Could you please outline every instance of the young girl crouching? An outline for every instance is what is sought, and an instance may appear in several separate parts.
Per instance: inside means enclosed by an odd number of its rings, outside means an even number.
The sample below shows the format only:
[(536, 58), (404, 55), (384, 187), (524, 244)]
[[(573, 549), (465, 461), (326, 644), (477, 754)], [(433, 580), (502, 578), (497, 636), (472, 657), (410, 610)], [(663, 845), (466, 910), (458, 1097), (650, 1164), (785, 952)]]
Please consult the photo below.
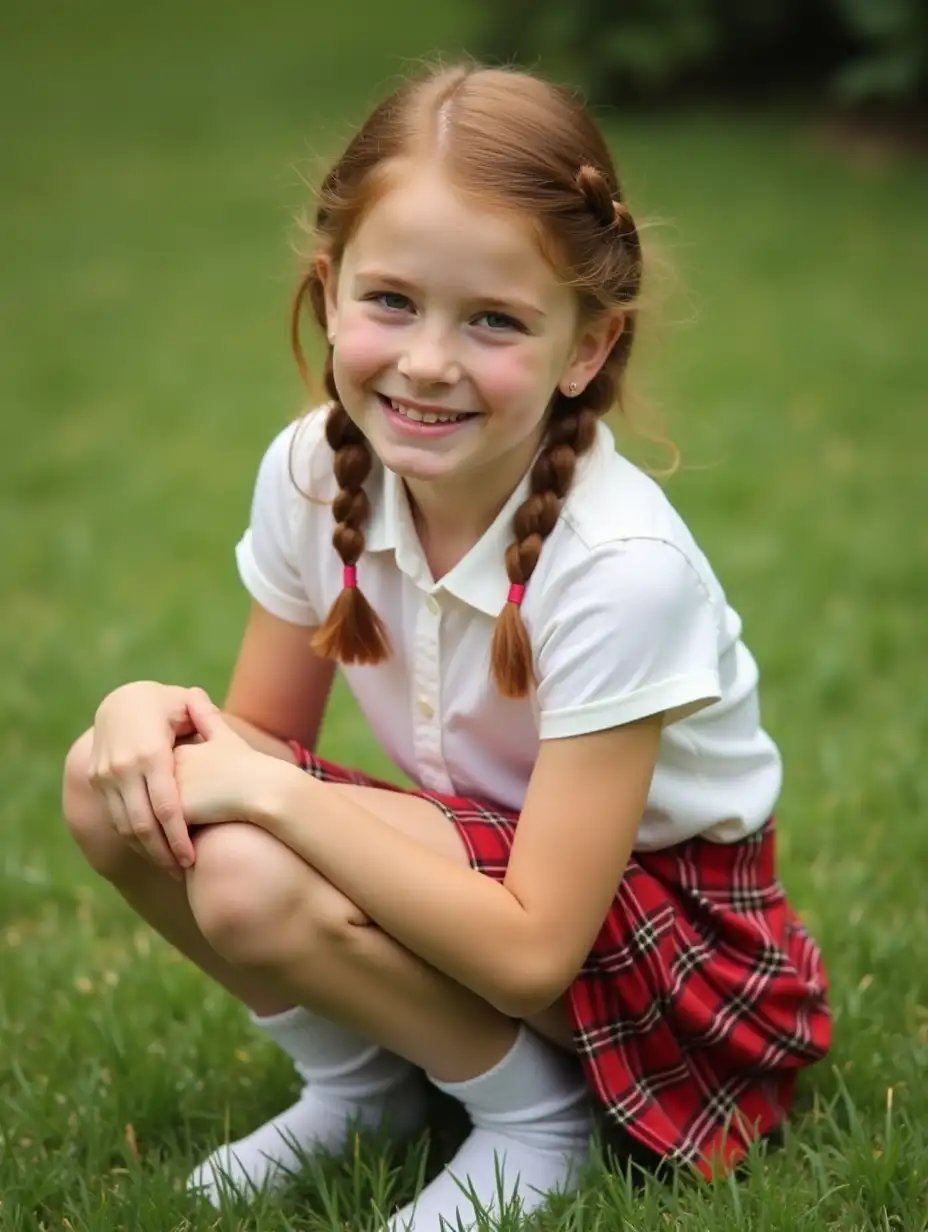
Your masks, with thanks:
[[(422, 1130), (426, 1079), (464, 1104), (474, 1128), (449, 1166), (391, 1223), (426, 1232), (475, 1217), (462, 1183), (487, 1207), (517, 1194), (526, 1212), (575, 1182), (598, 1110), (656, 1155), (705, 1171), (731, 1163), (787, 1115), (798, 1071), (826, 1053), (830, 1029), (820, 953), (789, 908), (776, 875), (772, 812), (781, 786), (780, 755), (759, 721), (757, 668), (712, 568), (660, 488), (619, 453), (602, 416), (620, 406), (644, 274), (640, 239), (600, 131), (570, 94), (526, 74), (468, 67), (434, 71), (403, 86), (375, 110), (321, 186), (313, 254), (295, 300), (294, 336), (306, 305), (329, 340), (325, 380), (330, 401), (277, 435), (259, 467), (250, 524), (237, 549), (239, 573), (254, 602), (222, 714), (200, 690), (138, 681), (110, 693), (66, 761), (64, 813), (88, 860), (158, 932), (250, 1008), (252, 1020), (291, 1056), (306, 1086), (297, 1102), (244, 1140), (220, 1147), (190, 1178), (215, 1203), (224, 1184), (243, 1192), (285, 1181), (302, 1151), (343, 1146), (351, 1125), (390, 1125), (399, 1139)], [(313, 753), (337, 662), (385, 751), (419, 788), (405, 792), (322, 760)]]

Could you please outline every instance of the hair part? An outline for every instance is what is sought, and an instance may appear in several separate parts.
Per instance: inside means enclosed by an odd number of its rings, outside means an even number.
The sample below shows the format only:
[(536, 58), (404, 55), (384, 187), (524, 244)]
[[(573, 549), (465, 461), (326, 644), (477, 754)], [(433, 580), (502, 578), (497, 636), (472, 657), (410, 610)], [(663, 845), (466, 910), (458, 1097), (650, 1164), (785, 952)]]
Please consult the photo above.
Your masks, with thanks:
[[(298, 333), (304, 306), (325, 334), (327, 326), (325, 296), (315, 262), (324, 255), (336, 272), (347, 245), (371, 207), (389, 191), (398, 169), (412, 161), (436, 161), (455, 189), (484, 208), (499, 208), (529, 220), (542, 253), (578, 298), (581, 320), (589, 321), (616, 309), (623, 313), (623, 329), (595, 378), (576, 397), (554, 392), (541, 447), (531, 472), (529, 494), (514, 516), (514, 538), (504, 560), (511, 584), (527, 585), (573, 482), (578, 459), (593, 446), (598, 419), (615, 406), (622, 410), (625, 373), (635, 335), (643, 274), (642, 248), (636, 224), (622, 197), (612, 160), (602, 134), (578, 100), (568, 91), (521, 71), (463, 65), (436, 69), (405, 83), (378, 105), (323, 180), (318, 196), (310, 261), (297, 289), (291, 315), (291, 341), (300, 371), (308, 383), (309, 373)], [(333, 503), (333, 545), (345, 566), (355, 565), (363, 551), (368, 502), (363, 486), (373, 463), (371, 447), (343, 407), (334, 381), (331, 344), (325, 364), (325, 387), (331, 400), (326, 429), (339, 491)], [(346, 585), (311, 642), (318, 653), (345, 663), (376, 664), (390, 655), (386, 630), (356, 584)], [(491, 673), (503, 696), (523, 698), (533, 685), (532, 651), (519, 602), (507, 601), (496, 623), (491, 648)]]

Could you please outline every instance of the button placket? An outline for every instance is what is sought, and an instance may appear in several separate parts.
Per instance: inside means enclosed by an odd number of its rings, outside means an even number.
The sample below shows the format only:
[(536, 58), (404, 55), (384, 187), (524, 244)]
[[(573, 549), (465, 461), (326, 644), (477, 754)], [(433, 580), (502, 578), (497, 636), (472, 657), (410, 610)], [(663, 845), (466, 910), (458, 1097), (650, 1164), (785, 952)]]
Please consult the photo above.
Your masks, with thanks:
[(413, 688), (413, 731), (415, 755), (420, 783), (431, 789), (450, 793), (454, 790), (442, 755), (440, 700), (441, 677), (440, 648), (441, 603), (435, 594), (427, 594), (420, 605), (415, 628), (412, 682)]

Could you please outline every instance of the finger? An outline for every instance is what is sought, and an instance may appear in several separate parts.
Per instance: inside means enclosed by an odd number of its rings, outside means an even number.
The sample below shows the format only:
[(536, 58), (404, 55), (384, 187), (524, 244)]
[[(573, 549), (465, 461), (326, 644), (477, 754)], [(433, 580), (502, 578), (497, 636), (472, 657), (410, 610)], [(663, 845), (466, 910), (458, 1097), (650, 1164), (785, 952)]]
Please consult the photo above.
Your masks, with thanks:
[[(138, 839), (134, 836), (126, 807), (121, 796), (114, 787), (102, 788), (98, 789), (105, 802), (105, 806), (116, 831), (126, 842), (132, 851), (141, 858), (150, 860), (150, 856)], [(173, 861), (171, 866), (165, 870), (178, 880), (183, 881), (183, 872)]]
[(195, 860), (195, 850), (184, 818), (181, 799), (174, 771), (173, 756), (164, 761), (160, 761), (151, 767), (147, 775), (146, 784), (151, 810), (165, 836), (168, 845), (177, 863), (183, 868), (192, 867)]
[(132, 829), (122, 798), (117, 788), (109, 784), (102, 784), (96, 789), (104, 802), (106, 810), (114, 829), (123, 838), (127, 840), (131, 839)]
[(146, 858), (165, 871), (178, 870), (178, 865), (173, 856), (157, 819), (152, 810), (150, 801), (142, 779), (136, 779), (123, 784), (122, 795), (131, 828), (131, 834), (142, 846)]
[(188, 715), (197, 733), (206, 740), (214, 739), (229, 731), (220, 710), (204, 691), (198, 688), (193, 688), (188, 691), (187, 698)]
[(204, 743), (203, 737), (195, 733), (193, 734), (179, 737), (175, 739), (174, 746), (175, 750), (190, 745), (196, 745)]

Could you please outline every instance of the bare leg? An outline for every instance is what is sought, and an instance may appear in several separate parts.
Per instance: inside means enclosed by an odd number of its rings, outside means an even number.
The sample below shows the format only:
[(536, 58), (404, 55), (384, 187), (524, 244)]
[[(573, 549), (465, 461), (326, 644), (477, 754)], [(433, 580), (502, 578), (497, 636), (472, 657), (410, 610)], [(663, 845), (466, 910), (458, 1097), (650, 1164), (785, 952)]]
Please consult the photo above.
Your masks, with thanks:
[[(422, 961), (369, 923), (355, 906), (287, 848), (256, 827), (238, 823), (209, 827), (196, 836), (197, 862), (183, 885), (174, 881), (137, 854), (108, 824), (100, 801), (86, 781), (90, 739), (86, 734), (73, 746), (66, 763), (63, 808), (71, 830), (92, 867), (111, 882), (131, 906), (172, 945), (261, 1016), (275, 1014), (296, 1004), (305, 1005), (352, 1027), (450, 1081), (484, 1071), (506, 1052), (515, 1036), (516, 1025), (476, 995)], [(413, 799), (410, 812), (421, 811), (445, 840), (460, 845), (455, 833), (433, 806)]]
[(352, 1028), (441, 1077), (456, 1081), (488, 1068), (510, 1047), (517, 1026), (479, 997), (409, 952), (375, 926), (345, 897), (291, 851), (258, 827), (232, 823), (204, 830), (197, 838), (197, 864), (187, 878), (190, 905), (198, 925), (212, 946), (230, 961), (266, 975), (267, 981), (288, 994), (291, 1004), (304, 1005)]
[[(263, 1184), (276, 1165), (283, 1134), (290, 1140), (299, 1121), (302, 1141), (336, 1145), (346, 1121), (367, 1099), (358, 1089), (358, 1077), (376, 1075), (378, 1058), (368, 1061), (363, 1042), (374, 1040), (425, 1069), (468, 1107), (476, 1128), (456, 1158), (459, 1172), (474, 1180), (487, 1201), (495, 1195), (496, 1159), (508, 1159), (507, 1187), (522, 1178), (536, 1196), (563, 1182), (584, 1155), (589, 1121), (578, 1071), (555, 1063), (517, 1032), (519, 1025), (373, 927), (360, 910), (290, 850), (259, 828), (241, 822), (207, 828), (196, 837), (197, 862), (183, 887), (136, 855), (109, 825), (87, 781), (88, 736), (70, 751), (65, 775), (64, 808), (71, 829), (92, 866), (111, 880), (127, 901), (172, 944), (236, 996), (263, 1015), (274, 1015), (295, 1004), (321, 1012), (317, 1033), (328, 1018), (352, 1033), (347, 1049), (357, 1055), (347, 1079), (311, 1081), (297, 1104), (241, 1142), (222, 1148), (196, 1170), (191, 1183), (216, 1199), (218, 1182), (235, 1164), (237, 1180)], [(364, 805), (423, 841), (430, 841), (451, 860), (467, 861), (462, 842), (440, 812), (426, 802), (395, 793), (332, 786), (331, 790), (362, 791)], [(421, 1197), (424, 1228), (433, 1226), (432, 1210), (451, 1216), (462, 1198), (450, 1172), (439, 1177)], [(389, 1079), (402, 1107), (409, 1103), (400, 1080)], [(344, 1113), (332, 1112), (340, 1081)], [(495, 1111), (503, 1112), (503, 1129), (493, 1127)], [(520, 1138), (516, 1120), (528, 1127), (528, 1139)], [(320, 1131), (320, 1114), (328, 1116), (327, 1129)], [(390, 1066), (390, 1053), (377, 1052)], [(556, 1032), (564, 1025), (554, 1013)]]
[[(85, 733), (68, 753), (64, 781), (64, 812), (72, 833), (92, 868), (112, 883), (129, 905), (173, 946), (259, 1015), (275, 1015), (297, 1002), (332, 1012), (331, 996), (314, 982), (312, 995), (298, 977), (299, 959), (290, 956), (283, 963), (243, 961), (233, 953), (222, 954), (223, 936), (205, 937), (192, 907), (191, 899), (199, 903), (200, 910), (213, 919), (216, 933), (238, 932), (228, 910), (208, 900), (216, 898), (210, 885), (225, 878), (230, 863), (254, 890), (232, 893), (233, 913), (260, 892), (254, 878), (256, 867), (249, 859), (261, 861), (273, 851), (276, 863), (273, 876), (299, 885), (294, 891), (319, 918), (329, 940), (335, 935), (342, 943), (334, 948), (341, 951), (345, 943), (363, 942), (356, 957), (365, 969), (377, 970), (379, 960), (388, 961), (389, 972), (381, 980), (396, 991), (394, 967), (402, 965), (417, 990), (411, 1016), (421, 1022), (416, 1034), (428, 1038), (435, 1025), (418, 1019), (424, 1000), (427, 1020), (446, 1001), (446, 1016), (462, 1025), (454, 1034), (473, 1043), (486, 1034), (490, 1052), (503, 1048), (513, 1029), (508, 1020), (479, 999), (405, 950), (368, 923), (361, 912), (290, 851), (253, 827), (215, 827), (197, 836), (198, 865), (186, 886), (168, 877), (139, 855), (110, 827), (97, 794), (87, 784), (90, 733)], [(459, 836), (437, 808), (407, 795), (352, 786), (332, 786), (417, 840), (433, 847), (454, 862), (467, 863), (469, 857)], [(569, 1019), (561, 1002), (529, 1021), (535, 1030), (565, 1048), (572, 1048)], [(292, 927), (309, 939), (318, 929), (301, 917)], [(236, 854), (233, 829), (241, 834), (243, 843), (252, 844), (243, 862), (243, 848)], [(205, 858), (208, 872), (215, 856), (220, 866), (206, 885), (203, 864)], [(323, 961), (323, 970), (346, 961), (343, 953)], [(351, 1015), (349, 1020), (367, 1032), (371, 1025)], [(439, 1050), (447, 1060), (448, 1046)]]
[(115, 832), (106, 819), (100, 797), (88, 786), (87, 771), (91, 742), (90, 733), (85, 733), (73, 746), (66, 761), (63, 788), (63, 810), (69, 829), (91, 867), (101, 876), (111, 882), (128, 904), (166, 940), (235, 997), (260, 1014), (274, 1014), (293, 1005), (291, 1000), (258, 971), (232, 964), (222, 958), (203, 936), (189, 906), (186, 886), (168, 876), (139, 854)]
[[(475, 1210), (460, 1188), (464, 1182), (484, 1207), (519, 1195), (526, 1213), (536, 1208), (550, 1190), (572, 1185), (588, 1153), (592, 1121), (589, 1099), (579, 1065), (413, 954), (367, 920), (362, 912), (318, 873), (266, 832), (248, 824), (229, 824), (208, 828), (198, 840), (196, 868), (187, 875), (191, 906), (203, 933), (219, 952), (241, 964), (268, 970), (299, 1006), (308, 1006), (425, 1069), (437, 1085), (465, 1105), (474, 1128), (442, 1173), (390, 1222), (391, 1232), (413, 1223), (420, 1232), (435, 1232), (444, 1222), (472, 1224)], [(441, 814), (425, 801), (399, 798), (405, 818), (419, 812), (435, 826), (448, 826)], [(255, 1146), (254, 1136), (219, 1152), (220, 1164)], [(213, 1170), (214, 1155), (195, 1176), (196, 1181)], [(267, 1126), (255, 1132), (263, 1142)]]
[[(469, 855), (459, 833), (437, 808), (399, 793), (349, 785), (332, 785), (332, 789), (356, 801), (358, 805), (373, 813), (392, 826), (457, 863), (469, 866)], [(542, 1012), (525, 1020), (536, 1032), (569, 1052), (575, 1051), (571, 1018), (564, 999), (561, 998)]]

